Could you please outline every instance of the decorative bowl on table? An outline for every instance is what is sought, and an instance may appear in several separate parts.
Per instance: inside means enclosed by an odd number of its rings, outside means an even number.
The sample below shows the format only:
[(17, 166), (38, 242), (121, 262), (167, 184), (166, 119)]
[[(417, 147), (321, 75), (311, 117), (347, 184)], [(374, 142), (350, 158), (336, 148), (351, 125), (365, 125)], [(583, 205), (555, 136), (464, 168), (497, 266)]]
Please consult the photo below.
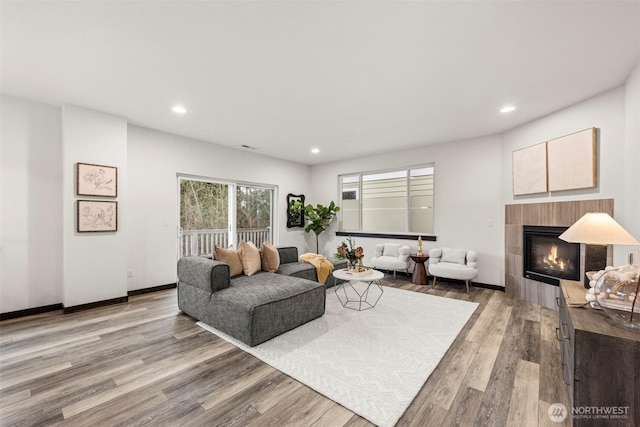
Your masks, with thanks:
[(615, 268), (609, 267), (603, 271), (599, 271), (592, 275), (590, 283), (595, 280), (595, 286), (589, 291), (595, 294), (596, 302), (610, 318), (620, 324), (633, 329), (640, 330), (640, 299), (637, 294), (640, 290), (639, 279), (639, 275), (640, 269), (635, 265), (627, 265)]

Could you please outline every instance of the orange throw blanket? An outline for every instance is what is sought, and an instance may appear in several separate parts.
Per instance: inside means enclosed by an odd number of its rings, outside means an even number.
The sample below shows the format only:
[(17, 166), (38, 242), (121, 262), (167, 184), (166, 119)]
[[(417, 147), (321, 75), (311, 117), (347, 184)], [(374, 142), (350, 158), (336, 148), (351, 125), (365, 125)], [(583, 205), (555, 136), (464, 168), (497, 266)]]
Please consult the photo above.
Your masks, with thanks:
[(333, 271), (334, 265), (323, 256), (318, 254), (312, 253), (305, 253), (300, 257), (304, 262), (312, 264), (316, 269), (317, 274), (318, 282), (324, 285), (331, 272)]

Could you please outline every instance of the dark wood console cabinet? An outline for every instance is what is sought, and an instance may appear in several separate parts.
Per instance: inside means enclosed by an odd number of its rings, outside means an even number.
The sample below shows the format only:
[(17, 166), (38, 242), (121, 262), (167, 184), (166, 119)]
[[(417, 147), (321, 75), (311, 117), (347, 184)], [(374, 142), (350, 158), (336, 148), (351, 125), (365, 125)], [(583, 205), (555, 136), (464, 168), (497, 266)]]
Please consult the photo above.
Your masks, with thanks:
[[(572, 407), (579, 412), (573, 418), (573, 426), (640, 426), (640, 333), (617, 325), (605, 314), (588, 306), (575, 308), (569, 306), (571, 292), (573, 288), (574, 301), (577, 295), (584, 294), (585, 290), (581, 282), (562, 280), (560, 285), (561, 291), (557, 302), (559, 310), (559, 324), (557, 335), (561, 348), (561, 357), (563, 380), (567, 387), (570, 406), (568, 410), (571, 417)], [(626, 408), (626, 418), (602, 418), (598, 416), (588, 416), (585, 412), (593, 412), (598, 408), (611, 411), (612, 407), (619, 408)], [(617, 409), (618, 414), (625, 409)]]

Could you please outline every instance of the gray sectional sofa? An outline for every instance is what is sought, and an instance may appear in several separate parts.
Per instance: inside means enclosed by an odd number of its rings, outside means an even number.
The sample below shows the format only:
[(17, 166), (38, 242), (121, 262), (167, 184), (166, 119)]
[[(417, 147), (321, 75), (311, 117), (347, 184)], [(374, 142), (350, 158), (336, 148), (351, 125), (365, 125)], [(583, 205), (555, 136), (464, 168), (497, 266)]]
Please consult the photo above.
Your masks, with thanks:
[[(250, 346), (254, 346), (323, 315), (325, 310), (325, 286), (317, 282), (316, 269), (310, 264), (298, 261), (298, 252), (296, 247), (278, 248), (280, 259), (280, 266), (276, 273), (271, 273), (262, 271), (249, 276), (242, 275), (231, 278), (229, 272), (229, 266), (225, 263), (207, 258), (195, 256), (183, 257), (178, 262), (178, 305), (181, 311), (229, 335)], [(334, 268), (346, 268), (346, 262), (342, 260), (331, 260), (334, 264)], [(326, 282), (326, 287), (334, 286), (335, 280), (331, 275)]]

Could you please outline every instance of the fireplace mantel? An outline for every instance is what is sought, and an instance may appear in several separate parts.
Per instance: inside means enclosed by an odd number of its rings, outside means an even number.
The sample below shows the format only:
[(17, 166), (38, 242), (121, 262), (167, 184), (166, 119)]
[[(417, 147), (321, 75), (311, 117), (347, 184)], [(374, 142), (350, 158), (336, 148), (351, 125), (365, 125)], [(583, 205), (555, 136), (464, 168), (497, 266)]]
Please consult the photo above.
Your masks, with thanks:
[[(613, 199), (595, 199), (589, 200), (558, 202), (522, 204), (510, 204), (505, 206), (505, 292), (518, 298), (532, 302), (553, 309), (557, 309), (555, 302), (559, 294), (559, 287), (548, 284), (523, 278), (523, 229), (524, 225), (537, 226), (548, 226), (569, 227), (588, 212), (606, 212), (613, 217)], [(584, 253), (580, 260), (580, 275), (584, 278)], [(607, 253), (607, 266), (612, 264), (612, 254), (610, 248)]]

